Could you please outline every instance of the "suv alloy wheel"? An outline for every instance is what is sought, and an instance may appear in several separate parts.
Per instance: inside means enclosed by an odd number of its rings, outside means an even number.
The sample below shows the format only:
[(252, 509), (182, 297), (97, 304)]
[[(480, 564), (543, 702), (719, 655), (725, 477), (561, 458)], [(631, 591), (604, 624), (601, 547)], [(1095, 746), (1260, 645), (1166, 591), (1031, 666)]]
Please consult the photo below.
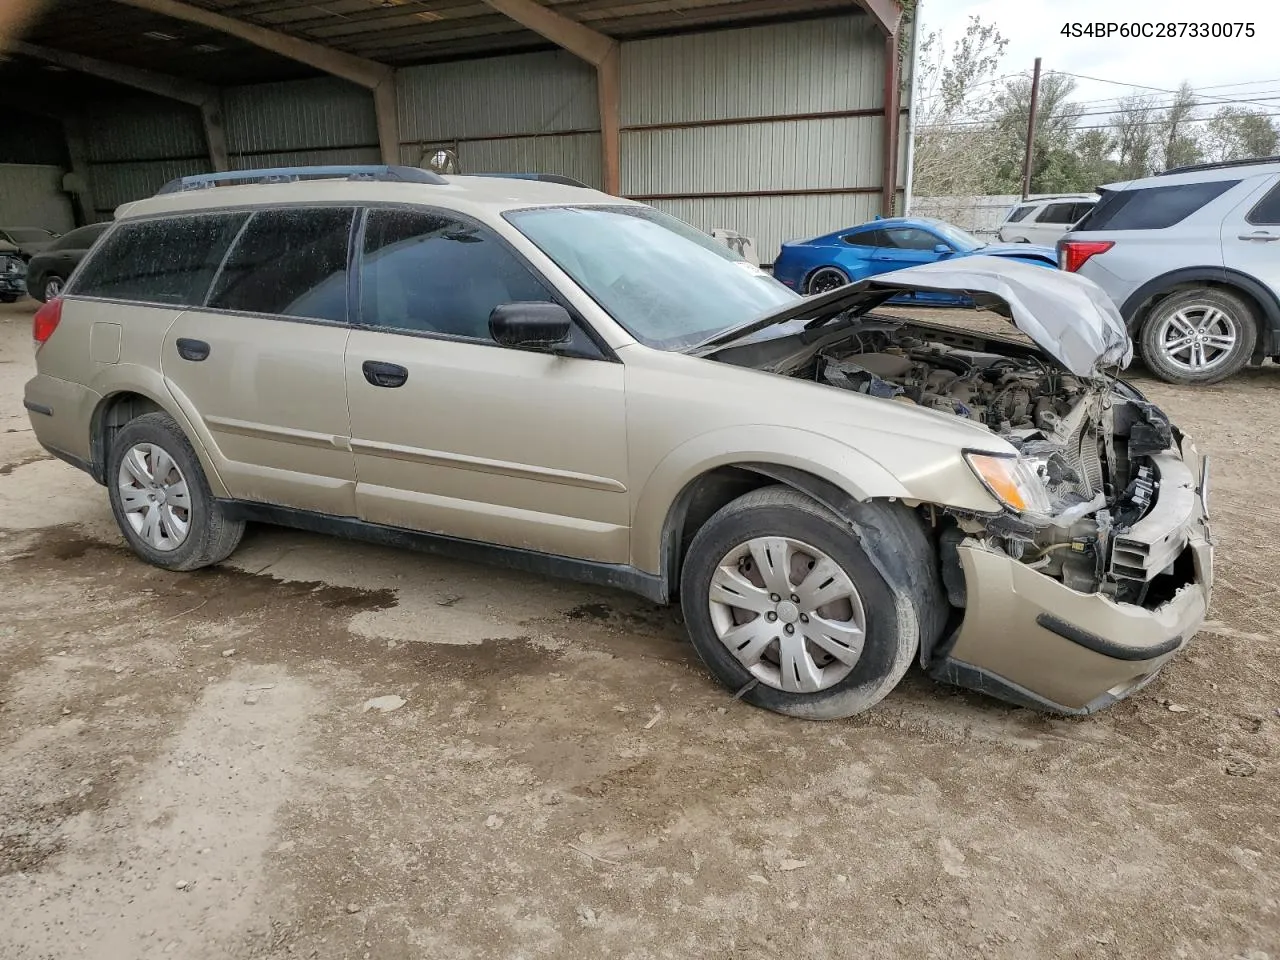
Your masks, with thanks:
[(1214, 288), (1197, 288), (1168, 296), (1153, 307), (1143, 323), (1141, 333), (1142, 356), (1153, 373), (1167, 382), (1181, 384), (1205, 384), (1225, 379), (1240, 370), (1249, 360), (1256, 340), (1257, 323), (1250, 307), (1236, 295)]

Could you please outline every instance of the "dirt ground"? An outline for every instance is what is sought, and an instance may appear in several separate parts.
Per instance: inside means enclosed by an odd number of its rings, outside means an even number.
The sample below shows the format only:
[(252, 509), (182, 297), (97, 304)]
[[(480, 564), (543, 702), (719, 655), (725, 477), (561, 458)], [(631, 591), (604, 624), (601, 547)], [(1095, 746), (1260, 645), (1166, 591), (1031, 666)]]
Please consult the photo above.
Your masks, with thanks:
[[(1200, 391), (1141, 384), (1214, 455), (1219, 571), (1211, 624), (1150, 688), (1106, 713), (1083, 720), (1054, 719), (937, 685), (915, 672), (870, 715), (828, 724), (783, 719), (733, 701), (708, 678), (670, 612), (619, 593), (271, 528), (254, 529), (228, 565), (195, 574), (172, 574), (140, 564), (122, 546), (101, 487), (37, 447), (20, 400), (32, 367), (28, 301), (0, 313), (0, 958), (210, 958), (621, 958), (1280, 958), (1280, 596), (1280, 369), (1268, 366)], [(366, 706), (383, 697), (404, 698), (398, 710)]]

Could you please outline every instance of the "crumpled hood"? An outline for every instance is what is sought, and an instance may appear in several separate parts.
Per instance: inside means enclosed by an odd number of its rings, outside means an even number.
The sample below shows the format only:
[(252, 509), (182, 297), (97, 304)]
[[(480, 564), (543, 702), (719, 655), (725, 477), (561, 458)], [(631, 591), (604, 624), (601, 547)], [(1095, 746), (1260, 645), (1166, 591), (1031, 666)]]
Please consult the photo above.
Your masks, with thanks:
[(885, 303), (900, 291), (930, 291), (968, 294), (978, 306), (993, 309), (1009, 317), (1016, 327), (1075, 376), (1099, 379), (1108, 367), (1126, 367), (1132, 359), (1132, 344), (1120, 313), (1099, 286), (1078, 275), (1003, 258), (977, 255), (948, 261), (940, 261), (883, 274), (812, 297), (799, 298), (783, 308), (720, 333), (687, 351), (704, 357), (732, 343), (761, 339), (824, 323), (843, 315), (855, 318)]
[(1132, 361), (1133, 351), (1123, 318), (1108, 296), (1095, 283), (1076, 274), (985, 256), (975, 256), (952, 262), (942, 261), (875, 276), (867, 282), (869, 289), (882, 288), (968, 292), (980, 306), (996, 308), (1009, 316), (1016, 327), (1076, 376), (1097, 378), (1106, 367), (1125, 367)]

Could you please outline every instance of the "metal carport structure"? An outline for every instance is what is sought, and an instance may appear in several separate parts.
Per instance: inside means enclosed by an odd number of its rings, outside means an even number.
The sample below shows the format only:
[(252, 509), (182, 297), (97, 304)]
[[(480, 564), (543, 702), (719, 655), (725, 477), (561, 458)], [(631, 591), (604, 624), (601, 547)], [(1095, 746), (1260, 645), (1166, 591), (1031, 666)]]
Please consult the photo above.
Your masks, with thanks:
[(60, 124), (65, 146), (60, 155), (89, 219), (182, 173), (287, 163), (378, 161), (417, 164), (439, 148), (455, 151), (464, 173), (528, 168), (574, 176), (613, 193), (650, 201), (704, 227), (725, 226), (760, 235), (766, 261), (784, 236), (891, 211), (901, 187), (900, 75), (906, 28), (893, 0), (229, 0), (47, 0), (21, 32), (5, 38), (0, 74), (9, 90), (19, 89), (19, 108)]

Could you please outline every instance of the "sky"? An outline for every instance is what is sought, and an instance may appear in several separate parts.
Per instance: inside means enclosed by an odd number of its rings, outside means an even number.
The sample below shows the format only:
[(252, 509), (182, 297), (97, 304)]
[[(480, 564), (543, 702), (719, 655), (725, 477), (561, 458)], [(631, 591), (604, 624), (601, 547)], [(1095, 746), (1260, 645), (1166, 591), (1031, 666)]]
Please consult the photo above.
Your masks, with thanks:
[[(1221, 0), (1217, 3), (1182, 0), (975, 0), (920, 0), (923, 32), (940, 31), (947, 45), (962, 36), (971, 14), (996, 25), (1009, 42), (999, 73), (1031, 72), (1035, 57), (1042, 57), (1042, 71), (1057, 70), (1108, 80), (1173, 90), (1185, 79), (1216, 108), (1218, 101), (1260, 98), (1257, 102), (1234, 104), (1280, 115), (1280, 4), (1272, 0)], [(1068, 37), (1060, 33), (1065, 22), (1254, 22), (1255, 37), (1151, 39)], [(1169, 96), (1081, 78), (1072, 98), (1093, 111), (1113, 107), (1115, 98), (1134, 92), (1151, 93), (1165, 103)], [(1105, 116), (1082, 118), (1081, 124), (1106, 120)]]

